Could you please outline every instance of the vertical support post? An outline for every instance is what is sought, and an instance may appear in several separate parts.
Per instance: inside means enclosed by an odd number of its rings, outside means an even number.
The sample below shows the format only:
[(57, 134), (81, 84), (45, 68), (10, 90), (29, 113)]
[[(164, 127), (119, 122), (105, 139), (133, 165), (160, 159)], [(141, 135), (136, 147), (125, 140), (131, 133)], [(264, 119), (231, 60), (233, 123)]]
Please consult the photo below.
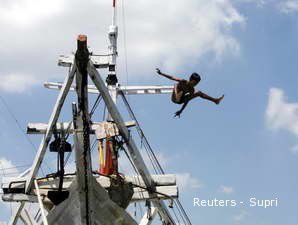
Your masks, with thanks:
[(79, 35), (77, 41), (78, 48), (75, 57), (75, 62), (77, 66), (76, 81), (76, 89), (78, 100), (78, 108), (73, 106), (75, 136), (74, 134), (75, 148), (76, 168), (77, 172), (76, 176), (80, 202), (81, 224), (88, 225), (92, 224), (91, 218), (92, 220), (91, 197), (90, 198), (91, 191), (90, 189), (91, 185), (91, 178), (92, 174), (91, 169), (90, 144), (89, 136), (90, 128), (90, 120), (88, 108), (88, 96), (87, 87), (88, 79), (87, 66), (89, 59), (89, 52), (87, 48), (87, 36), (83, 35)]

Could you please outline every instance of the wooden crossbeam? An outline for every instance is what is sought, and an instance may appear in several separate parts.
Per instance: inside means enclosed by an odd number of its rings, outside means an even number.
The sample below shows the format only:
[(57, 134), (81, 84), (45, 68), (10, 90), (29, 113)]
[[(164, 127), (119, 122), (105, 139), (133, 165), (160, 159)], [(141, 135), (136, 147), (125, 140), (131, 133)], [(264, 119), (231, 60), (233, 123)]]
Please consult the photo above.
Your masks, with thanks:
[[(134, 193), (131, 201), (135, 202), (136, 201), (142, 201), (156, 199), (160, 199), (167, 200), (171, 199), (178, 198), (178, 190), (177, 186), (157, 186), (156, 188), (156, 192), (159, 192), (154, 196), (150, 195), (147, 191), (141, 188), (134, 188)], [(37, 203), (38, 201), (36, 194), (36, 190), (34, 189), (32, 194), (10, 193), (12, 194), (3, 194), (2, 200), (5, 202), (24, 202)], [(52, 204), (50, 200), (46, 197), (49, 191), (53, 190), (52, 189), (48, 189), (42, 188), (44, 189), (40, 189), (40, 193), (43, 198), (43, 203), (47, 205), (51, 205)]]
[[(93, 63), (94, 64), (96, 68), (108, 68), (110, 63), (109, 64), (110, 59), (110, 55), (91, 55), (90, 58)], [(66, 67), (70, 67), (73, 65), (74, 59), (75, 58), (73, 54), (71, 55), (60, 55), (58, 59), (58, 66)]]
[[(176, 184), (176, 175), (172, 174), (167, 174), (163, 175), (152, 175), (152, 178), (156, 186), (175, 186)], [(25, 178), (13, 177), (7, 177), (3, 178), (3, 183), (2, 188), (7, 190), (10, 186), (14, 188), (20, 188), (24, 185), (21, 183), (27, 180)], [(40, 179), (38, 182), (39, 187), (42, 189), (58, 188), (59, 184), (59, 178), (43, 178), (45, 179)], [(126, 182), (130, 182), (135, 185), (144, 186), (145, 186), (145, 184), (141, 176), (124, 176), (125, 183)], [(96, 178), (96, 180), (102, 187), (107, 188), (110, 186), (110, 178), (108, 177), (100, 176)], [(63, 187), (64, 189), (68, 189), (73, 181), (74, 179), (74, 175), (65, 175), (63, 181), (64, 179)], [(11, 183), (15, 183), (12, 186)]]
[[(98, 139), (102, 139), (106, 137), (106, 135), (113, 136), (119, 135), (119, 131), (115, 123), (109, 122), (93, 122), (90, 126), (90, 133), (93, 134), (97, 134), (98, 138)], [(29, 123), (27, 126), (27, 134), (45, 134), (48, 127), (48, 124), (44, 123)], [(66, 131), (71, 134), (75, 133), (74, 132), (73, 124), (68, 122), (65, 122), (61, 123), (57, 123), (56, 126), (56, 131), (59, 132), (66, 132)], [(128, 121), (124, 123), (128, 128), (132, 127), (136, 125), (135, 121)]]
[[(173, 91), (174, 86), (154, 85), (149, 85), (145, 86), (116, 86), (116, 90), (117, 92), (121, 91), (126, 95), (136, 95), (155, 94), (171, 94)], [(53, 82), (45, 82), (43, 86), (49, 89), (57, 90), (61, 90), (62, 84), (61, 83)], [(99, 94), (99, 92), (95, 86), (93, 85), (88, 85), (88, 93), (93, 94)], [(75, 85), (72, 85), (70, 89), (71, 91), (75, 91), (76, 87)]]

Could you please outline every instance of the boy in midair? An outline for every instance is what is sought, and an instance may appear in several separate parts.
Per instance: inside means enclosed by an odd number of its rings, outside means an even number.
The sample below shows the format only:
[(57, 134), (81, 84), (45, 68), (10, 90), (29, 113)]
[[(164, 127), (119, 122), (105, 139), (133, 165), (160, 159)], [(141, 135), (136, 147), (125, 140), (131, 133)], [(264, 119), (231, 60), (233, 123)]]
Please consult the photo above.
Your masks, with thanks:
[(192, 73), (189, 79), (190, 80), (186, 80), (169, 75), (162, 73), (157, 67), (156, 71), (159, 75), (163, 76), (171, 80), (178, 82), (179, 83), (175, 84), (174, 89), (172, 93), (172, 99), (171, 97), (172, 102), (176, 103), (177, 104), (183, 104), (180, 110), (175, 113), (175, 118), (176, 116), (180, 117), (181, 114), (187, 105), (189, 101), (197, 97), (201, 97), (202, 98), (213, 102), (218, 105), (224, 97), (224, 95), (218, 98), (214, 98), (200, 91), (195, 91), (194, 87), (201, 81), (201, 79), (200, 75), (196, 73)]

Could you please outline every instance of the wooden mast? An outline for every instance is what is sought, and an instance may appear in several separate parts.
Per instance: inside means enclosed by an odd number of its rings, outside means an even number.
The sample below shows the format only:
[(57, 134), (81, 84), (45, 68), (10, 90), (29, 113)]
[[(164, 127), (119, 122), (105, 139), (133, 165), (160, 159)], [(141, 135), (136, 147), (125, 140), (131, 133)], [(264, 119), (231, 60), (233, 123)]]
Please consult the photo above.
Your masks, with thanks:
[(75, 62), (77, 66), (76, 81), (76, 89), (78, 102), (76, 103), (79, 105), (73, 105), (73, 118), (75, 133), (74, 137), (75, 145), (76, 170), (77, 188), (79, 195), (79, 204), (81, 216), (81, 224), (91, 225), (92, 223), (90, 220), (92, 219), (91, 214), (92, 210), (91, 207), (90, 188), (92, 172), (91, 167), (90, 144), (89, 136), (90, 128), (90, 121), (88, 107), (88, 93), (87, 89), (88, 79), (87, 66), (89, 59), (89, 52), (87, 46), (87, 36), (83, 35), (79, 35), (77, 41), (77, 51), (75, 55)]

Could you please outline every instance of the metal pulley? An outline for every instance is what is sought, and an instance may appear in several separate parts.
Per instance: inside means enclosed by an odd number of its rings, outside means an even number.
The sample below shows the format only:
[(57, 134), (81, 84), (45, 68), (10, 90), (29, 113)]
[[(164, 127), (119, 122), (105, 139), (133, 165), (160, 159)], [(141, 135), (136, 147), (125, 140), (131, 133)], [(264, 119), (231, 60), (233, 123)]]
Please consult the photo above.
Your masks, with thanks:
[(71, 144), (67, 142), (65, 137), (62, 137), (58, 136), (57, 132), (54, 132), (54, 134), (55, 140), (51, 142), (49, 146), (50, 150), (50, 152), (56, 152), (58, 153), (57, 158), (57, 170), (56, 176), (59, 177), (59, 185), (57, 190), (48, 192), (48, 198), (56, 205), (60, 204), (62, 202), (67, 199), (69, 195), (69, 191), (67, 191), (63, 190), (63, 183), (65, 171), (64, 170), (65, 165), (64, 164), (64, 158), (65, 152), (71, 152), (72, 148)]
[(52, 143), (51, 141), (49, 148), (50, 148), (50, 152), (71, 152), (72, 150), (71, 144), (67, 142), (66, 142), (65, 138), (63, 138), (57, 137)]

